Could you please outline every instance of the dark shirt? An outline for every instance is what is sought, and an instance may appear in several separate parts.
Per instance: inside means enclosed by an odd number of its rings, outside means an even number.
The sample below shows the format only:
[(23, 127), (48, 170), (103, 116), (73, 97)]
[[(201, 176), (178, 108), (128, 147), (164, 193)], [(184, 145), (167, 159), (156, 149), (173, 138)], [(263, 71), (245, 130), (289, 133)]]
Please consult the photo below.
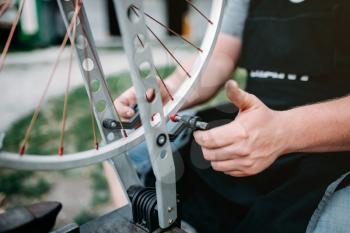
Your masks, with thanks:
[[(345, 44), (334, 39), (338, 34), (329, 34), (330, 31), (339, 32), (346, 38), (350, 38), (350, 29), (339, 30), (343, 23), (333, 25), (344, 14), (340, 11), (334, 19), (327, 6), (333, 2), (321, 1), (320, 7), (311, 7), (318, 4), (318, 0), (310, 0), (297, 4), (287, 0), (251, 0), (244, 31), (241, 65), (249, 70), (247, 91), (255, 95), (271, 108), (281, 110), (343, 96), (350, 93), (350, 66), (340, 68), (339, 64), (348, 64), (350, 53), (346, 54), (347, 44), (343, 52), (337, 47)], [(209, 163), (203, 157), (200, 147), (193, 141), (180, 153), (185, 155), (189, 170), (195, 171), (195, 175), (191, 173), (191, 179), (198, 176), (199, 189), (205, 190), (206, 194), (198, 194), (193, 203), (204, 203), (203, 198), (219, 197), (218, 206), (208, 204), (206, 211), (218, 214), (218, 217), (209, 224), (196, 222), (188, 213), (206, 218), (198, 208), (191, 204), (191, 208), (185, 208), (188, 212), (184, 215), (193, 224), (198, 226), (201, 232), (219, 232), (220, 226), (225, 226), (225, 232), (271, 232), (292, 233), (305, 232), (308, 223), (328, 185), (350, 169), (350, 152), (324, 153), (295, 153), (281, 156), (270, 168), (255, 176), (243, 178), (235, 178), (212, 170)], [(203, 111), (199, 113), (202, 118), (210, 122), (212, 127), (232, 121), (234, 109), (232, 105)], [(226, 14), (221, 32), (227, 33), (231, 31), (233, 36), (239, 36), (239, 20), (232, 24), (233, 30), (228, 28), (230, 17)], [(242, 1), (240, 5), (238, 0), (228, 1), (228, 9), (231, 13), (234, 5), (241, 7), (249, 1)], [(194, 186), (189, 183), (185, 187), (195, 195)], [(345, 4), (345, 9), (350, 9), (350, 3), (345, 1), (334, 1)], [(232, 223), (228, 223), (227, 215), (231, 215)], [(236, 8), (245, 17), (240, 8)], [(348, 22), (347, 15), (344, 21)]]

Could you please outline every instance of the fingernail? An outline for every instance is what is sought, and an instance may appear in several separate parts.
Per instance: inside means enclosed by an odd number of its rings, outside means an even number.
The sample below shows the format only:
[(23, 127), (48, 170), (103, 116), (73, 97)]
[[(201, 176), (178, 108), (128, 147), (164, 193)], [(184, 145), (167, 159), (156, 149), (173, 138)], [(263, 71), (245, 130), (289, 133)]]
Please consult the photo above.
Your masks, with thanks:
[(238, 85), (236, 81), (232, 80), (231, 80), (226, 83), (226, 87), (228, 87), (232, 85), (234, 85), (231, 87), (238, 87)]

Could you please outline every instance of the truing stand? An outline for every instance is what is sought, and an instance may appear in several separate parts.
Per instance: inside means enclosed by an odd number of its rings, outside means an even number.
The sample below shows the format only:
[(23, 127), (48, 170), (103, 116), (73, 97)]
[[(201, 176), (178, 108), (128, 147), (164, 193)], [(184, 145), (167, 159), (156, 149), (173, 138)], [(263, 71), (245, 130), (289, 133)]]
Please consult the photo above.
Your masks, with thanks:
[[(143, 0), (114, 0), (115, 5), (121, 30), (125, 49), (129, 62), (133, 85), (136, 91), (137, 101), (144, 130), (153, 170), (156, 178), (156, 190), (159, 224), (160, 228), (165, 229), (173, 225), (177, 219), (177, 208), (175, 167), (169, 139), (167, 135), (166, 126), (166, 121), (164, 117), (163, 109), (160, 91), (156, 78), (156, 73), (151, 52), (151, 49), (148, 38), (147, 27), (145, 23)], [(157, 138), (161, 135), (165, 136), (164, 144), (157, 144)], [(154, 92), (154, 98), (148, 99), (146, 95), (148, 91)], [(150, 72), (142, 72), (145, 67)], [(143, 44), (139, 48), (137, 44)]]
[[(159, 86), (156, 79), (156, 71), (151, 53), (146, 26), (142, 0), (114, 0), (123, 36), (124, 47), (129, 61), (132, 80), (136, 92), (139, 114), (130, 123), (122, 123), (117, 114), (107, 88), (106, 82), (83, 5), (78, 15), (76, 30), (76, 51), (88, 94), (93, 107), (95, 116), (104, 144), (109, 144), (125, 136), (121, 130), (139, 127), (141, 119), (153, 169), (156, 179), (155, 189), (146, 188), (142, 187), (135, 170), (130, 162), (126, 153), (121, 156), (115, 156), (110, 161), (123, 185), (124, 193), (128, 192), (130, 198), (128, 207), (132, 210), (133, 222), (148, 232), (152, 232), (158, 229), (163, 230), (178, 226), (180, 222), (176, 189), (175, 167), (169, 139), (175, 139), (185, 128), (198, 129), (206, 129), (207, 124), (195, 117), (175, 116), (173, 120), (181, 122), (172, 135), (168, 135)], [(75, 0), (57, 0), (67, 28), (72, 19), (75, 9)], [(150, 99), (145, 94), (149, 91), (153, 92), (154, 98)], [(148, 72), (143, 71), (145, 65)], [(141, 48), (136, 44), (142, 44)]]
[[(136, 90), (138, 104), (140, 111), (142, 123), (145, 130), (145, 135), (154, 173), (156, 178), (156, 190), (158, 218), (160, 228), (165, 229), (170, 227), (177, 221), (177, 206), (176, 191), (175, 168), (170, 145), (169, 138), (167, 135), (160, 92), (157, 84), (155, 68), (148, 43), (145, 21), (143, 11), (143, 5), (141, 0), (115, 0), (115, 5), (117, 9), (119, 20), (124, 41), (124, 45), (129, 61), (133, 84)], [(76, 31), (76, 51), (88, 94), (93, 107), (98, 126), (105, 144), (111, 143), (124, 136), (120, 130), (114, 130), (104, 126), (103, 123), (110, 120), (120, 122), (107, 88), (103, 72), (96, 50), (92, 35), (83, 5), (78, 16)], [(132, 186), (140, 186), (140, 182), (134, 169), (128, 159), (127, 154), (121, 156), (117, 156), (110, 161), (114, 167), (124, 186), (124, 192)], [(57, 0), (67, 28), (69, 24), (75, 9), (75, 1)], [(150, 71), (146, 77), (141, 77), (140, 70), (143, 64), (149, 65)], [(142, 38), (142, 42), (145, 47), (141, 50), (135, 47), (135, 43), (136, 38)], [(145, 93), (149, 90), (154, 91), (155, 98), (151, 101), (145, 97)], [(156, 143), (157, 139), (160, 135), (165, 136), (161, 145)], [(131, 14), (135, 11), (130, 10), (134, 5), (140, 10), (138, 14)], [(154, 115), (160, 116), (155, 120)]]

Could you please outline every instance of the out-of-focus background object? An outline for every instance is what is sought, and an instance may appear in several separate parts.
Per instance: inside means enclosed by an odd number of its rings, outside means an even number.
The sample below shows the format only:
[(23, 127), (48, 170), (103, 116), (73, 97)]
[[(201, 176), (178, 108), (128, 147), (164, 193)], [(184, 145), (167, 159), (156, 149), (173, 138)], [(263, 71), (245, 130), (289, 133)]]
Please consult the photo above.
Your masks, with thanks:
[[(28, 0), (25, 5), (23, 11), (19, 26), (15, 35), (13, 47), (20, 49), (31, 49), (40, 47), (44, 47), (57, 44), (64, 35), (65, 30), (57, 4), (55, 0)], [(203, 35), (205, 28), (201, 23), (202, 19), (191, 7), (190, 9), (185, 1), (171, 0), (147, 0), (145, 6), (145, 12), (151, 13), (153, 17), (165, 23), (171, 28), (185, 36), (195, 40)], [(85, 0), (84, 2), (91, 25), (97, 46), (112, 46), (121, 45), (120, 32), (112, 0)], [(12, 0), (10, 8), (4, 14), (0, 19), (0, 35), (7, 35), (16, 14), (16, 10), (19, 4), (18, 0)], [(211, 0), (194, 0), (193, 3), (201, 9), (210, 9)], [(163, 27), (154, 27), (154, 32), (162, 38), (171, 36)], [(4, 43), (7, 36), (0, 36), (0, 43)], [(150, 26), (156, 24), (148, 19)]]

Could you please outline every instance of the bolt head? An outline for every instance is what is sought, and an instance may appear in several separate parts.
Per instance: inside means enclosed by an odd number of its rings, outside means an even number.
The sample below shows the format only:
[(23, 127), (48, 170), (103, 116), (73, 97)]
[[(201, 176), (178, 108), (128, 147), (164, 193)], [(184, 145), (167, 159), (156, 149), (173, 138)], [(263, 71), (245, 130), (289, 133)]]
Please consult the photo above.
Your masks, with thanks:
[(157, 145), (161, 147), (165, 145), (167, 141), (167, 138), (165, 134), (160, 134), (157, 138)]

